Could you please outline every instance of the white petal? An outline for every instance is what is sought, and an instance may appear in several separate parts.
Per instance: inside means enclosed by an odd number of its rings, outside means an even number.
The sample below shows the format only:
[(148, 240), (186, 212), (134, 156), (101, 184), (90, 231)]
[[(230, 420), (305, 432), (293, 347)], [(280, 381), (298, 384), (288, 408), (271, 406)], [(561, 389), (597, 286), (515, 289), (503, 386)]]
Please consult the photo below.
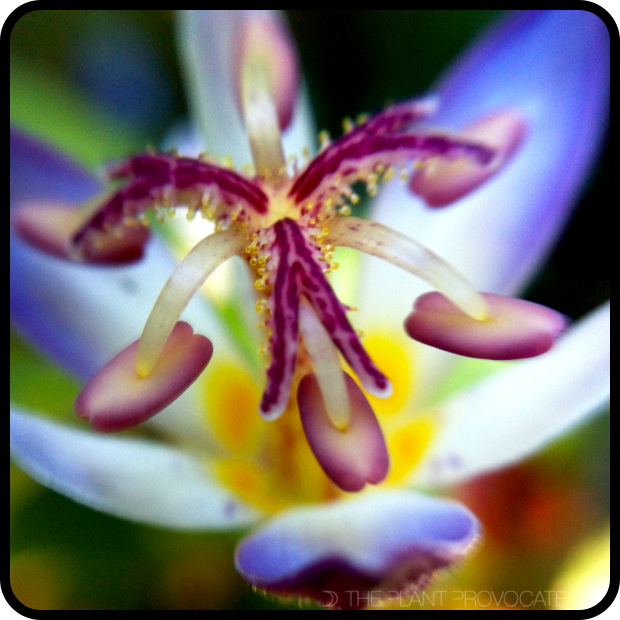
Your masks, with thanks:
[(11, 411), (10, 445), (12, 458), (38, 482), (79, 502), (98, 510), (139, 522), (180, 529), (221, 529), (242, 527), (255, 520), (259, 514), (240, 502), (210, 476), (207, 462), (179, 449), (146, 441), (93, 434), (64, 427), (15, 409)]
[[(252, 163), (252, 159), (248, 139), (239, 114), (232, 81), (233, 73), (232, 69), (235, 50), (234, 32), (238, 23), (244, 19), (244, 11), (217, 10), (213, 11), (180, 11), (178, 22), (178, 43), (185, 71), (194, 117), (204, 138), (206, 149), (218, 156), (231, 155), (237, 167)], [(306, 88), (302, 86), (291, 125), (283, 134), (284, 155), (299, 154), (304, 146), (314, 149), (316, 132), (313, 122)]]
[(450, 400), (439, 410), (440, 420), (439, 435), (412, 478), (416, 483), (429, 484), (452, 483), (486, 471), (506, 466), (525, 458), (601, 409), (609, 399), (610, 383), (610, 305), (606, 304), (589, 315), (562, 337), (549, 352), (539, 357), (517, 362)]

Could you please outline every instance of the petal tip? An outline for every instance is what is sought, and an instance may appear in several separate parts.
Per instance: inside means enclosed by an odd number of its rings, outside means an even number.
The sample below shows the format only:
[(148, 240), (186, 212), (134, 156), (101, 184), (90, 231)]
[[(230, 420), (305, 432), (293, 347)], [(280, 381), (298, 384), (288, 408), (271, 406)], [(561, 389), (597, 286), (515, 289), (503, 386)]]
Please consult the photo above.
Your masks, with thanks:
[(197, 379), (209, 362), (213, 352), (212, 344), (206, 337), (194, 334), (191, 326), (183, 322), (178, 322), (167, 342), (154, 368), (147, 377), (140, 377), (134, 367), (138, 340), (123, 350), (96, 374), (85, 386), (75, 402), (75, 412), (78, 417), (89, 421), (94, 429), (103, 432), (115, 432), (136, 426), (158, 413), (178, 397)]
[(489, 307), (488, 317), (483, 320), (476, 320), (463, 313), (449, 300), (438, 292), (431, 292), (417, 298), (413, 311), (406, 319), (404, 324), (405, 330), (411, 338), (428, 345), (460, 355), (477, 358), (499, 360), (514, 360), (538, 356), (549, 350), (567, 325), (567, 318), (560, 313), (539, 304), (496, 294), (482, 294)]
[(87, 209), (76, 208), (68, 204), (43, 202), (23, 204), (13, 215), (13, 224), (18, 235), (30, 245), (50, 255), (60, 258), (98, 264), (119, 264), (133, 262), (142, 258), (145, 244), (150, 233), (143, 227), (123, 228), (119, 234), (90, 230), (77, 247), (73, 242), (73, 237), (84, 221)]
[[(249, 14), (240, 29), (236, 63), (236, 85), (239, 86), (242, 71), (241, 64), (247, 62), (248, 58), (256, 59), (260, 58), (269, 66), (269, 78), (278, 118), (278, 123), (281, 130), (287, 129), (291, 122), (298, 97), (300, 72), (295, 43), (285, 25), (271, 14)], [(238, 104), (241, 100), (239, 92), (237, 92)]]
[(459, 134), (460, 138), (476, 141), (495, 150), (494, 158), (487, 164), (482, 164), (473, 160), (441, 161), (434, 161), (420, 169), (411, 179), (409, 187), (412, 192), (422, 197), (429, 207), (437, 208), (449, 205), (476, 189), (499, 172), (509, 161), (523, 143), (528, 133), (528, 123), (522, 114), (514, 110), (496, 112), (481, 119), (468, 127)]
[(354, 493), (362, 490), (367, 483), (377, 484), (383, 481), (387, 475), (389, 467), (389, 457), (383, 434), (370, 405), (359, 387), (348, 374), (344, 373), (350, 404), (350, 418), (346, 430), (338, 429), (329, 418), (321, 393), (319, 384), (315, 374), (306, 375), (300, 382), (297, 393), (297, 400), (303, 429), (311, 449), (325, 473), (333, 483), (346, 492)]
[(273, 520), (241, 541), (235, 551), (235, 566), (244, 579), (254, 586), (279, 595), (312, 598), (326, 607), (344, 609), (357, 609), (377, 606), (394, 595), (425, 587), (436, 571), (449, 566), (465, 556), (477, 539), (479, 527), (476, 519), (463, 505), (405, 492), (390, 491), (363, 495), (349, 501), (289, 511)]

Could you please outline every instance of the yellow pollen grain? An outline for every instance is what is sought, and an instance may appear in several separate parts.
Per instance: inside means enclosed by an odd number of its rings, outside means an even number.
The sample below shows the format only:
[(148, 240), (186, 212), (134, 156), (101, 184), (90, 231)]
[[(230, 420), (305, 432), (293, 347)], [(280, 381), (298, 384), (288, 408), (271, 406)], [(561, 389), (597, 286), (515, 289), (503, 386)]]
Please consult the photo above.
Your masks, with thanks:
[(322, 130), (324, 131), (319, 132), (318, 137), (319, 144), (321, 149), (323, 149), (330, 145), (330, 135), (326, 130)]
[(389, 182), (394, 176), (395, 175), (395, 171), (394, 167), (389, 167), (383, 176), (382, 181), (385, 183)]

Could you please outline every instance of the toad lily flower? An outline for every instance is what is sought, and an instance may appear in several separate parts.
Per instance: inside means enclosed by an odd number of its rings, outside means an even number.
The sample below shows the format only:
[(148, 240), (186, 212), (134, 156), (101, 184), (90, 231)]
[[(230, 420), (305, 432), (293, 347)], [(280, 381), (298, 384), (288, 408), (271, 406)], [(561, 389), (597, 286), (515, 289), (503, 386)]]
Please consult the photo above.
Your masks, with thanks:
[[(205, 68), (199, 53), (205, 41), (220, 40), (225, 76), (221, 96), (235, 102), (249, 140), (255, 170), (241, 173), (207, 155), (142, 154), (110, 167), (109, 176), (123, 185), (75, 210), (59, 203), (92, 195), (92, 181), (53, 153), (18, 134), (12, 135), (12, 204), (19, 203), (12, 242), (12, 292), (15, 323), (36, 343), (83, 376), (92, 376), (93, 360), (71, 348), (110, 350), (111, 343), (88, 337), (88, 324), (102, 316), (93, 302), (71, 309), (75, 347), (59, 341), (58, 319), (36, 286), (53, 277), (55, 300), (96, 291), (112, 325), (128, 293), (109, 290), (128, 277), (149, 297), (165, 264), (157, 244), (144, 250), (148, 224), (185, 205), (190, 221), (198, 213), (216, 226), (175, 268), (156, 300), (139, 339), (121, 351), (88, 381), (76, 402), (76, 412), (99, 431), (117, 431), (145, 422), (174, 434), (188, 449), (85, 433), (60, 427), (16, 410), (12, 415), (11, 445), (15, 459), (39, 481), (84, 503), (128, 518), (177, 527), (238, 527), (266, 515), (285, 512), (239, 543), (237, 569), (251, 583), (274, 592), (304, 596), (351, 609), (364, 605), (371, 589), (382, 596), (424, 585), (434, 571), (462, 557), (478, 537), (477, 519), (461, 505), (392, 488), (395, 484), (451, 482), (519, 459), (599, 407), (608, 393), (608, 309), (601, 309), (550, 347), (565, 328), (565, 318), (550, 309), (494, 293), (480, 293), (449, 264), (402, 232), (399, 225), (421, 209), (412, 191), (433, 208), (459, 204), (426, 215), (444, 219), (452, 239), (468, 219), (484, 212), (493, 229), (488, 245), (497, 249), (497, 278), (510, 263), (522, 278), (544, 250), (570, 206), (584, 178), (602, 132), (607, 93), (608, 34), (598, 18), (584, 11), (520, 15), (473, 50), (430, 98), (394, 105), (353, 125), (335, 142), (324, 137), (320, 153), (301, 168), (285, 159), (281, 136), (299, 115), (298, 73), (293, 45), (283, 25), (272, 14), (195, 15), (184, 20), (186, 51), (194, 73)], [(363, 341), (346, 316), (353, 308), (338, 300), (326, 276), (338, 268), (332, 254), (337, 246), (361, 250), (421, 277), (437, 291), (421, 295), (404, 323), (407, 334), (419, 342), (460, 355), (499, 360), (526, 358), (430, 411), (412, 387), (412, 358), (429, 349), (391, 332), (393, 297), (362, 295), (371, 327)], [(220, 263), (240, 255), (254, 279), (254, 296), (247, 300), (260, 314), (269, 359), (261, 402), (246, 364), (234, 356), (225, 335), (194, 296)], [(353, 186), (362, 182), (371, 196), (396, 174), (409, 184), (389, 187), (379, 199), (378, 222), (349, 216), (358, 198)], [(390, 288), (392, 279), (374, 262), (361, 272), (364, 286)], [(35, 180), (46, 172), (68, 180), (65, 187), (37, 192)], [(551, 217), (553, 225), (527, 229), (528, 241), (510, 239), (524, 232), (526, 218)], [(207, 65), (203, 78), (208, 85), (223, 69)], [(507, 293), (513, 280), (506, 278), (488, 289)], [(344, 494), (384, 482), (354, 498)], [(183, 314), (216, 345), (180, 319)], [(342, 371), (338, 351), (354, 376)], [(207, 409), (208, 437), (204, 417), (191, 412)], [(88, 266), (83, 263), (116, 263), (115, 267)], [(466, 209), (465, 221), (451, 216)]]

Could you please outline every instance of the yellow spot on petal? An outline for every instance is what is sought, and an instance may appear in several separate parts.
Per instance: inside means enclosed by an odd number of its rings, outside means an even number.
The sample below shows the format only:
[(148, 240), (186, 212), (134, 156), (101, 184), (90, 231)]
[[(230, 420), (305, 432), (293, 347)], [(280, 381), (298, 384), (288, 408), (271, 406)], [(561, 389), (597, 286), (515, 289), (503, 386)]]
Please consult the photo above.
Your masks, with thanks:
[(262, 421), (264, 428), (259, 449), (252, 457), (252, 462), (241, 458), (219, 460), (216, 464), (216, 471), (223, 483), (243, 500), (269, 513), (276, 513), (289, 506), (335, 499), (340, 493), (324, 474), (310, 450), (302, 430), (296, 406), (291, 405), (279, 419), (273, 422)]
[(228, 487), (238, 496), (250, 504), (269, 513), (276, 513), (285, 508), (291, 501), (284, 495), (273, 491), (272, 476), (269, 472), (257, 467), (254, 463), (231, 459), (219, 461), (216, 465), (217, 473), (224, 484)]
[(420, 461), (429, 444), (433, 434), (435, 424), (432, 418), (429, 416), (418, 419), (403, 426), (390, 433), (387, 439), (387, 445), (390, 458), (390, 469), (387, 480), (391, 483), (400, 483), (404, 481)]
[(378, 416), (392, 416), (404, 412), (415, 391), (415, 381), (410, 349), (405, 349), (403, 345), (403, 338), (399, 335), (390, 336), (367, 331), (363, 342), (363, 346), (377, 366), (388, 378), (393, 385), (393, 393), (388, 399), (382, 399), (366, 394), (373, 409)]
[(258, 406), (260, 398), (260, 390), (249, 374), (231, 365), (225, 365), (219, 364), (209, 370), (205, 383), (205, 395), (208, 415), (214, 431), (225, 447), (236, 453), (251, 454), (256, 448), (263, 423), (258, 414)]

